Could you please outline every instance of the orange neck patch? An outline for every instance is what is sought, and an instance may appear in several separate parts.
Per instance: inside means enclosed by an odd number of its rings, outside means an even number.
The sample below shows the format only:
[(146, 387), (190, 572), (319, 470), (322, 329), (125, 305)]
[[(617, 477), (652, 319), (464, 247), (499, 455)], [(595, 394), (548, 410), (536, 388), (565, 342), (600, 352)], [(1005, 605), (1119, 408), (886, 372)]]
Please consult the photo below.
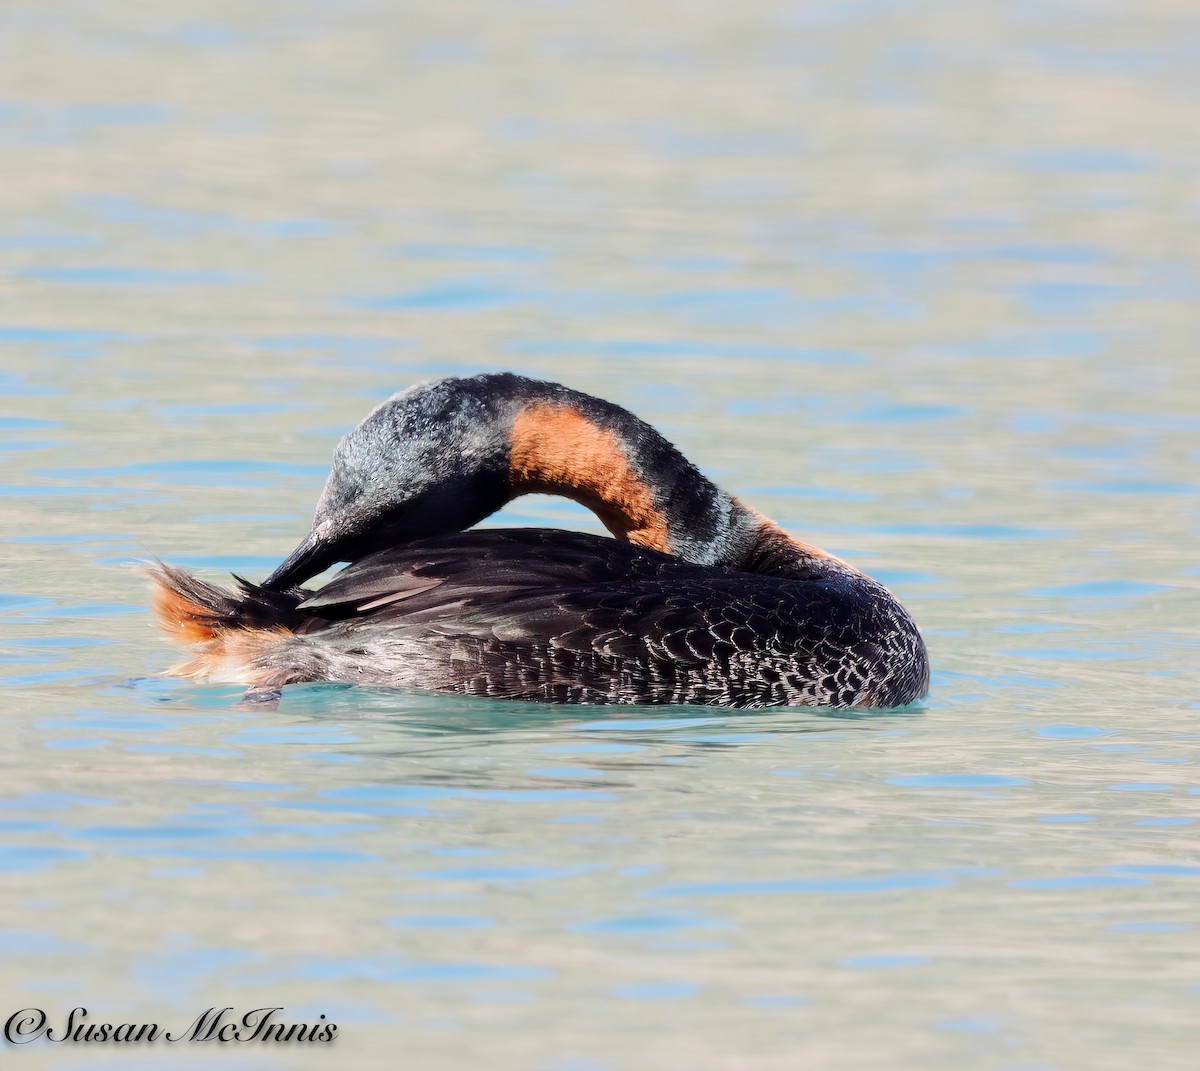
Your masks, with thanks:
[(758, 522), (758, 543), (763, 544), (774, 542), (785, 544), (790, 547), (798, 558), (809, 560), (814, 559), (825, 559), (845, 564), (828, 552), (819, 547), (794, 538), (776, 523), (756, 510), (749, 510)]
[(518, 413), (512, 428), (509, 480), (514, 497), (527, 493), (546, 493), (567, 496), (592, 510), (615, 537), (670, 554), (671, 548), (666, 518), (656, 506), (649, 485), (634, 472), (615, 434), (599, 427), (571, 406), (537, 403)]
[(752, 571), (776, 574), (787, 575), (793, 565), (797, 563), (865, 576), (861, 571), (821, 548), (794, 538), (776, 523), (755, 510), (750, 510), (756, 524), (755, 537), (751, 557), (754, 563)]

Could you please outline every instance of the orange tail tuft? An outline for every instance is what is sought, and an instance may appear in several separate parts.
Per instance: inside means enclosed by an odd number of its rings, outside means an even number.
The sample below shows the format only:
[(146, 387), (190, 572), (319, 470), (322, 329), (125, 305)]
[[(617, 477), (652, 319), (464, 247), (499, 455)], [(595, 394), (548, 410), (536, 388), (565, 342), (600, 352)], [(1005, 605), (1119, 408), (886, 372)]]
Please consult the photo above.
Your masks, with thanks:
[(219, 629), (218, 620), (213, 614), (211, 608), (207, 608), (169, 584), (165, 578), (151, 571), (152, 593), (152, 608), (159, 626), (172, 638), (187, 644), (196, 644), (209, 642), (215, 639)]
[(206, 583), (175, 567), (156, 561), (145, 569), (152, 585), (152, 608), (158, 623), (169, 637), (193, 648), (193, 658), (167, 671), (170, 675), (250, 685), (265, 684), (269, 676), (267, 665), (272, 649), (281, 641), (293, 635), (270, 608), (246, 593), (238, 594)]

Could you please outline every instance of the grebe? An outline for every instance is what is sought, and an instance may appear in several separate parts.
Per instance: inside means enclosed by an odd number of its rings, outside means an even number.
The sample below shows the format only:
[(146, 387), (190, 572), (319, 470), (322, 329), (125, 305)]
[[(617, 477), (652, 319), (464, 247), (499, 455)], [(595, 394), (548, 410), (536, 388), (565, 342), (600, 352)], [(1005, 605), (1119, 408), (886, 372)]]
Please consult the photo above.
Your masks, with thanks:
[[(786, 704), (874, 707), (902, 706), (927, 694), (929, 670), (925, 646), (909, 614), (881, 584), (824, 551), (797, 540), (711, 483), (658, 432), (619, 406), (559, 385), (502, 372), (420, 384), (382, 403), (339, 443), (309, 534), (262, 585), (236, 578), (238, 590), (216, 588), (160, 561), (150, 567), (158, 621), (171, 636), (194, 647), (193, 658), (171, 673), (267, 690), (298, 682), (335, 681), (560, 703), (684, 703), (750, 707)], [(562, 494), (592, 508), (616, 539), (548, 529), (464, 530), (528, 491)], [(315, 591), (297, 586), (337, 562), (352, 563)]]

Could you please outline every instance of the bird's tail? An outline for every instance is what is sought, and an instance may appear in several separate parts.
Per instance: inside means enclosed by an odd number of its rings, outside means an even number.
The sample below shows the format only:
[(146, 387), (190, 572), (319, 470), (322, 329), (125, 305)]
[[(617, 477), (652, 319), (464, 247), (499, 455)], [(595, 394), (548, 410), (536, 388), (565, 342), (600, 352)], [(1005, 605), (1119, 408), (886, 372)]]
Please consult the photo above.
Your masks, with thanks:
[(230, 590), (206, 583), (183, 570), (156, 560), (145, 568), (152, 585), (152, 606), (159, 625), (169, 637), (192, 648), (192, 658), (168, 671), (171, 675), (258, 686), (269, 681), (273, 653), (291, 640), (303, 618), (296, 607), (306, 594), (298, 589), (282, 592), (268, 591), (236, 576), (237, 590)]

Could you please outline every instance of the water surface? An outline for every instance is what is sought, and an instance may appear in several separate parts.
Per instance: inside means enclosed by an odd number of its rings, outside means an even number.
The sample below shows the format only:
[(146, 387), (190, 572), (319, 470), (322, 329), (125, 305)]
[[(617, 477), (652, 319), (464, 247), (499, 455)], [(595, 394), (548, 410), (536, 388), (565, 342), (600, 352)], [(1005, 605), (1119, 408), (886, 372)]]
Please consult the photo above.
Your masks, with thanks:
[[(1200, 23), (1188, 4), (1045, 4), (429, 5), (181, 2), (161, 11), (65, 0), (0, 13), (0, 502), (1, 928), (3, 1016), (27, 1006), (181, 1029), (207, 1007), (283, 1005), (290, 1021), (337, 1021), (337, 1065), (609, 1071), (630, 1068), (1107, 1068), (1191, 1066), (1200, 998), (1197, 669), (1200, 408), (1195, 59)], [(556, 379), (618, 401), (657, 425), (727, 490), (888, 583), (923, 626), (934, 666), (934, 691), (917, 709), (874, 715), (539, 707), (326, 687), (291, 689), (274, 709), (156, 676), (179, 655), (155, 635), (134, 561), (153, 553), (211, 576), (268, 572), (303, 532), (336, 439), (383, 397), (423, 377), (503, 368)], [(327, 1067), (329, 1055), (304, 1048), (172, 1046), (172, 1066)], [(161, 1066), (165, 1049), (66, 1049), (38, 1042), (20, 1050), (27, 1066)], [(529, 498), (498, 520), (599, 529), (582, 509)]]

